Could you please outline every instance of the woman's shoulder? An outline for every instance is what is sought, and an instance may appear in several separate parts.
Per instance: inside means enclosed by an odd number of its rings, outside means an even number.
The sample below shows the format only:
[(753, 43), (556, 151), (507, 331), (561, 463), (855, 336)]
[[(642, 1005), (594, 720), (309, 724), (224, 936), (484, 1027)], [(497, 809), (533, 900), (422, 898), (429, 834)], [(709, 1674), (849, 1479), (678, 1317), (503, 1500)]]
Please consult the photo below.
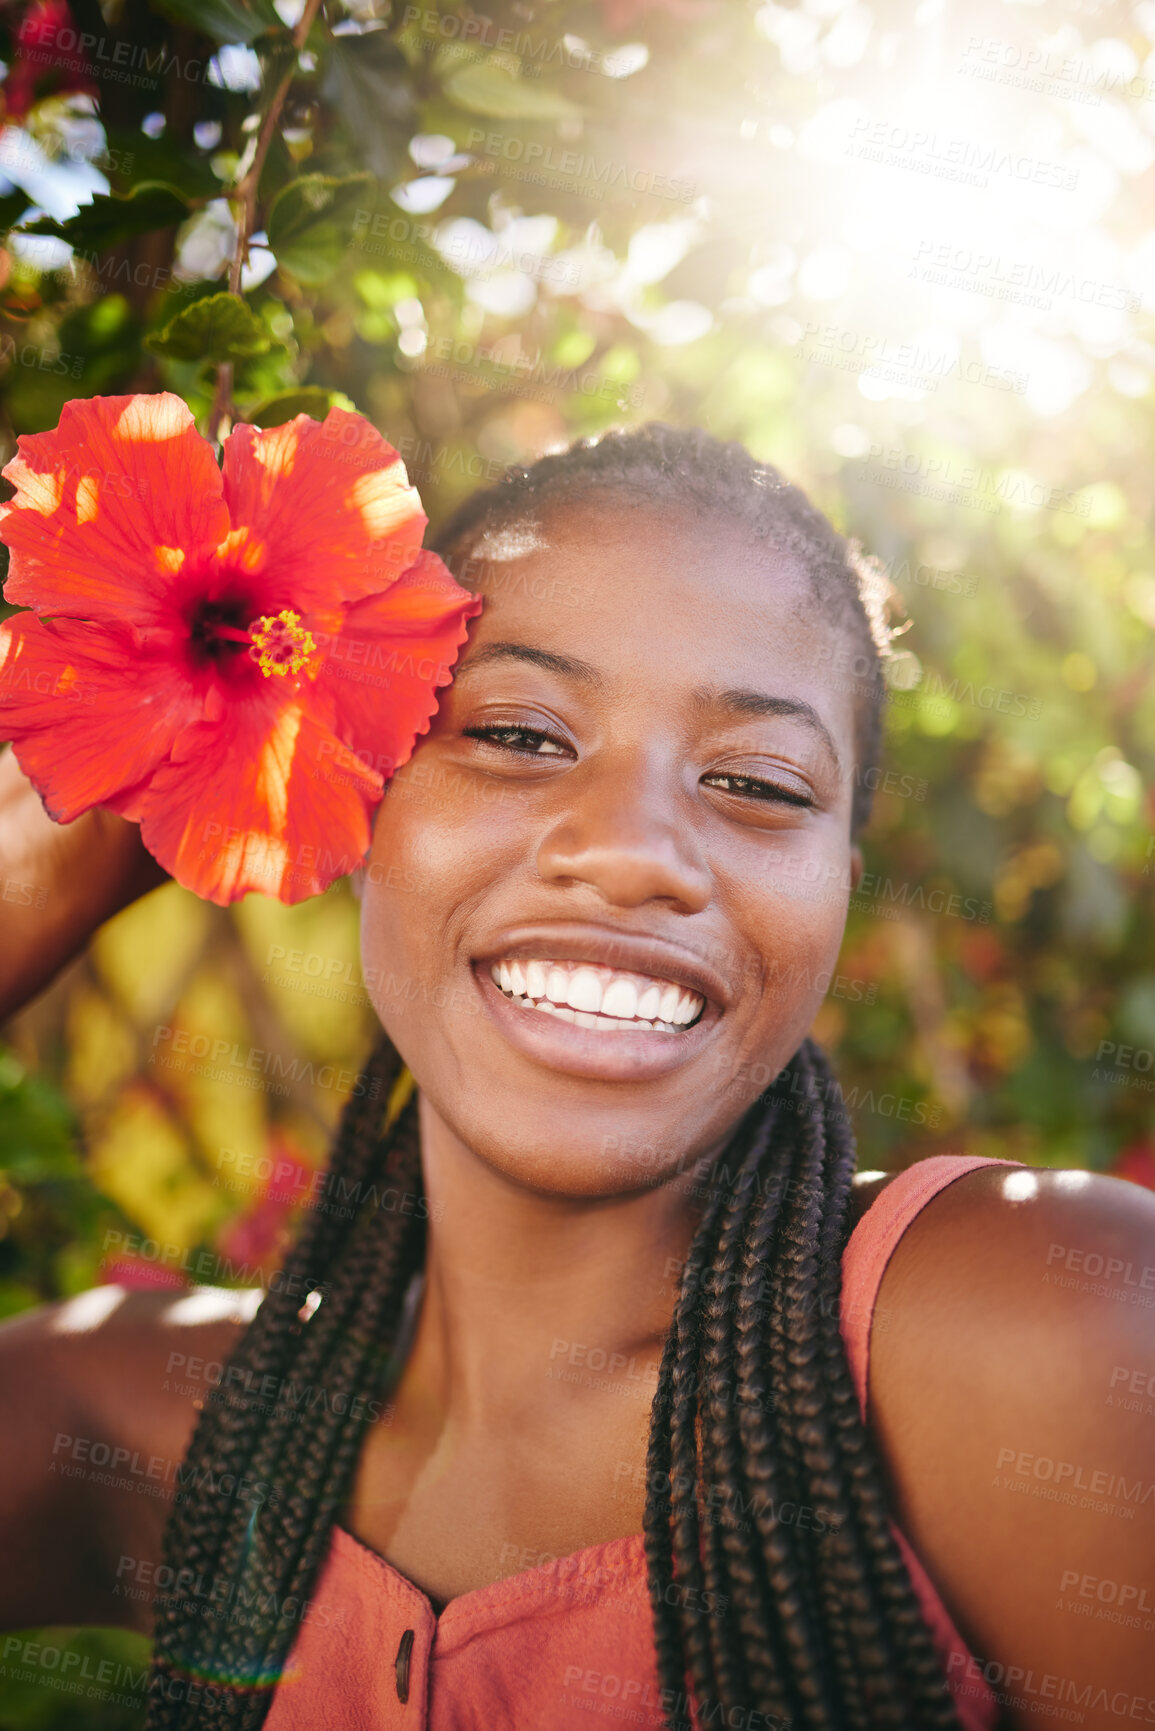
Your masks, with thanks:
[(219, 1379), (221, 1367), (259, 1303), (261, 1292), (206, 1288), (140, 1291), (108, 1284), (12, 1317), (0, 1327), (0, 1354), (13, 1371), (38, 1372), (41, 1382), (56, 1387), (72, 1409), (115, 1425), (142, 1421), (147, 1415), (203, 1399)]
[(109, 1285), (10, 1318), (0, 1329), (0, 1548), (18, 1564), (0, 1584), (0, 1627), (74, 1621), (141, 1625), (152, 1592), (129, 1593), (132, 1582), (145, 1586), (158, 1562), (163, 1528), (196, 1418), (222, 1377), (225, 1361), (253, 1313), (261, 1294), (200, 1288), (182, 1292), (140, 1292)]
[[(1046, 1694), (1103, 1708), (1083, 1717), (1084, 1726), (1105, 1725), (1139, 1699), (1155, 1723), (1150, 1657), (1155, 1563), (1155, 1193), (1101, 1174), (983, 1163), (937, 1191), (911, 1219), (890, 1257), (879, 1287), (870, 1355), (870, 1420), (893, 1486), (895, 1514), (975, 1655), (1022, 1678), (1049, 1679)], [(1012, 1705), (1009, 1725), (1032, 1723), (1025, 1694), (1021, 1713)]]

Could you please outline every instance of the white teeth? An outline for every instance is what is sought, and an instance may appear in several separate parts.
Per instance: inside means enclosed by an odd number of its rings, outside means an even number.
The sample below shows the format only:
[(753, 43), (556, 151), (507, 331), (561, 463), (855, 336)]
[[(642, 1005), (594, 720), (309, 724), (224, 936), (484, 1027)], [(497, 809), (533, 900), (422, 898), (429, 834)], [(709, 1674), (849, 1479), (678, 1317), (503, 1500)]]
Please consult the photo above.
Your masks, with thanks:
[(605, 991), (601, 1003), (602, 1015), (630, 1019), (636, 1017), (638, 1001), (637, 989), (632, 981), (619, 977), (613, 979)]
[(532, 959), (501, 959), (491, 964), (491, 977), (502, 992), (529, 1008), (535, 1008), (587, 1028), (605, 1030), (680, 1032), (697, 1017), (704, 1005), (701, 995), (671, 982), (652, 981), (636, 974), (620, 974), (607, 967), (590, 964), (548, 962)]
[(531, 959), (525, 962), (525, 994), (533, 999), (544, 998), (546, 994), (547, 980), (547, 971), (543, 963), (537, 960)]
[(602, 984), (592, 967), (581, 967), (569, 978), (566, 1000), (569, 1005), (576, 1010), (584, 1012), (595, 1012), (601, 1009), (603, 994)]

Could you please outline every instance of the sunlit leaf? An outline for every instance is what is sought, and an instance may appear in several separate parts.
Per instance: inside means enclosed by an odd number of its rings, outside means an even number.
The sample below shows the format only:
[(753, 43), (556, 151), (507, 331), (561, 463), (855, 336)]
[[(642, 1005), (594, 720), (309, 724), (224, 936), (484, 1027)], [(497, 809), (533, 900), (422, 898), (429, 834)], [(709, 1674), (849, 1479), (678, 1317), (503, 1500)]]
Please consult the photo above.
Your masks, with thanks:
[(267, 228), (269, 244), (279, 263), (305, 285), (321, 283), (331, 274), (352, 241), (359, 211), (368, 213), (375, 191), (373, 176), (356, 175), (339, 179), (316, 174), (305, 176), (286, 186), (273, 201)]
[(454, 73), (445, 81), (443, 89), (458, 105), (469, 112), (500, 119), (525, 119), (549, 121), (579, 117), (584, 111), (555, 88), (520, 80), (503, 59), (492, 58), (466, 67)]
[(321, 95), (341, 121), (358, 159), (381, 178), (393, 177), (408, 160), (406, 147), (419, 122), (409, 65), (387, 32), (380, 30), (332, 38), (321, 83)]
[(267, 352), (272, 342), (264, 326), (240, 296), (222, 291), (202, 299), (173, 318), (163, 330), (147, 339), (148, 346), (157, 353), (176, 360), (216, 363), (239, 360)]
[(188, 25), (222, 43), (249, 43), (269, 31), (284, 31), (285, 27), (274, 8), (271, 0), (156, 0), (156, 10), (180, 23)]
[(65, 240), (75, 248), (102, 251), (144, 232), (169, 228), (185, 221), (192, 207), (190, 201), (175, 187), (165, 182), (146, 182), (139, 183), (127, 196), (98, 194), (67, 221), (44, 217), (31, 224), (23, 232), (36, 235), (49, 235)]
[(321, 421), (341, 394), (318, 386), (304, 386), (274, 394), (247, 411), (244, 418), (250, 423), (263, 428), (276, 427), (302, 413)]

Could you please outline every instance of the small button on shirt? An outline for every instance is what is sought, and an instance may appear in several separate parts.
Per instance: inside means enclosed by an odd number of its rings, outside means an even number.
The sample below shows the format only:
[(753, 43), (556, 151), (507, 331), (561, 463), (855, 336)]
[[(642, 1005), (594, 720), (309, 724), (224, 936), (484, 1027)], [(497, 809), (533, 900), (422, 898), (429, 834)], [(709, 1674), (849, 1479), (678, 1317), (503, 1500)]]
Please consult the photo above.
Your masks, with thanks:
[(590, 1724), (588, 1714), (616, 1703), (615, 1718), (648, 1731), (663, 1731), (664, 1726), (641, 1535), (608, 1542), (457, 1597), (437, 1617), (428, 1598), (385, 1560), (336, 1527), (330, 1550), (266, 1722), (267, 1731), (484, 1731), (522, 1727), (543, 1731)]

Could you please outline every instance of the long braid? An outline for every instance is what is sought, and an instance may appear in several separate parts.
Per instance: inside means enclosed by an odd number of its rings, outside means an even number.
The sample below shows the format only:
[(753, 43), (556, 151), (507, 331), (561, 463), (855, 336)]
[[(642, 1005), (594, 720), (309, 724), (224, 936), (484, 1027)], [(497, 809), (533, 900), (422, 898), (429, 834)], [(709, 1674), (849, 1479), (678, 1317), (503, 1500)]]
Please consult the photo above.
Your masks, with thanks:
[[(400, 1058), (384, 1039), (361, 1078), (338, 1133), (327, 1194), (350, 1202), (313, 1215), (282, 1272), (224, 1370), (220, 1399), (206, 1404), (182, 1469), (183, 1484), (249, 1483), (275, 1492), (254, 1503), (188, 1491), (178, 1499), (165, 1535), (163, 1580), (176, 1587), (158, 1602), (149, 1727), (260, 1725), (353, 1472), (361, 1439), (377, 1404), (409, 1281), (423, 1261), (424, 1231), (415, 1102), (381, 1135), (387, 1096), (400, 1071)], [(411, 1211), (387, 1205), (400, 1190), (416, 1199)]]
[[(659, 1676), (671, 1726), (738, 1721), (737, 1707), (802, 1731), (958, 1731), (958, 1718), (890, 1522), (883, 1474), (858, 1408), (840, 1331), (841, 1256), (847, 1239), (855, 1144), (824, 1056), (806, 1041), (770, 1090), (736, 1125), (689, 1253), (651, 1409), (644, 1535)], [(261, 1726), (349, 1487), (371, 1408), (395, 1370), (404, 1298), (425, 1251), (420, 1214), (389, 1213), (372, 1196), (381, 1178), (420, 1196), (420, 1151), (413, 1103), (381, 1134), (382, 1103), (401, 1073), (400, 1057), (383, 1039), (341, 1121), (330, 1172), (358, 1201), (351, 1221), (317, 1211), (227, 1366), (221, 1397), (203, 1411), (181, 1477), (198, 1488), (179, 1497), (165, 1536), (165, 1563), (178, 1589), (159, 1603), (149, 1730)], [(821, 607), (863, 650), (852, 829), (870, 813), (869, 778), (861, 774), (877, 756), (887, 635), (885, 578), (782, 477), (737, 446), (659, 425), (579, 443), (469, 500), (441, 533), (440, 551), (458, 570), (486, 557), (486, 538), (592, 486), (614, 491), (629, 504), (675, 503), (736, 520), (806, 570)], [(205, 1483), (224, 1473), (270, 1487), (257, 1507), (204, 1491)], [(299, 1411), (300, 1390), (326, 1393), (321, 1410)], [(224, 1598), (220, 1617), (207, 1591)]]
[[(832, 1351), (839, 1313), (841, 1248), (845, 1240), (854, 1156), (821, 1056), (807, 1041), (783, 1074), (765, 1110), (776, 1134), (754, 1145), (754, 1158), (768, 1160), (767, 1184), (754, 1187), (748, 1165), (739, 1170), (717, 1252), (704, 1281), (694, 1278), (701, 1261), (690, 1260), (655, 1396), (650, 1461), (678, 1467), (675, 1438), (684, 1433), (697, 1386), (710, 1391), (703, 1431), (703, 1475), (690, 1489), (672, 1481), (667, 1515), (659, 1477), (649, 1478), (646, 1521), (654, 1603), (676, 1607), (657, 1646), (661, 1686), (677, 1701), (689, 1674), (702, 1709), (719, 1704), (722, 1724), (754, 1709), (815, 1731), (842, 1731), (846, 1727), (958, 1727), (933, 1645), (889, 1524), (862, 1517), (863, 1486), (871, 1487), (884, 1511), (881, 1471), (859, 1414), (843, 1350)], [(735, 1619), (749, 1684), (733, 1664), (704, 1668), (698, 1570), (692, 1557), (679, 1569), (679, 1545), (663, 1543), (662, 1526), (688, 1518), (684, 1504), (690, 1496), (721, 1504), (722, 1544), (705, 1540), (717, 1593), (709, 1620)], [(739, 1234), (741, 1238), (740, 1283), (730, 1329), (721, 1312), (721, 1296)], [(729, 1439), (730, 1403), (737, 1415), (740, 1450)], [(718, 1631), (712, 1650), (733, 1648), (733, 1633)], [(776, 1393), (769, 1420), (761, 1398), (768, 1384)], [(760, 1307), (769, 1281), (770, 1318)], [(753, 1517), (745, 1526), (735, 1517), (739, 1508)]]

